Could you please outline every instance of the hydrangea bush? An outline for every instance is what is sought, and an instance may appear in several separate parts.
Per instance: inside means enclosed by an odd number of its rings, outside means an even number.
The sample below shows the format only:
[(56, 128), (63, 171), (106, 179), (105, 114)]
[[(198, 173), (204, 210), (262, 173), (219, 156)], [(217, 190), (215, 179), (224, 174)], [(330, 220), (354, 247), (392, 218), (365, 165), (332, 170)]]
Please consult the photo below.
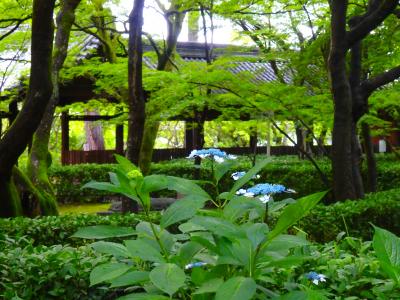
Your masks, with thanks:
[[(267, 289), (262, 280), (273, 270), (282, 266), (296, 265), (310, 258), (293, 249), (310, 244), (303, 236), (296, 236), (285, 234), (288, 229), (311, 210), (324, 196), (325, 192), (314, 194), (297, 200), (284, 208), (273, 229), (264, 223), (265, 205), (259, 201), (235, 193), (265, 166), (266, 161), (260, 162), (234, 183), (230, 190), (220, 193), (215, 200), (193, 181), (171, 176), (158, 175), (142, 176), (130, 176), (136, 167), (123, 157), (117, 156), (118, 166), (115, 172), (110, 174), (110, 182), (90, 182), (85, 187), (111, 191), (122, 194), (141, 204), (145, 215), (150, 215), (150, 193), (164, 189), (174, 190), (185, 196), (163, 212), (159, 224), (154, 224), (150, 218), (139, 223), (135, 228), (122, 227), (112, 227), (104, 228), (88, 227), (80, 229), (74, 236), (101, 240), (92, 244), (93, 249), (104, 254), (108, 254), (112, 257), (109, 263), (98, 266), (91, 271), (91, 285), (105, 284), (112, 288), (124, 288), (127, 294), (119, 299), (211, 299), (242, 299), (262, 298), (275, 293)], [(225, 160), (214, 169), (213, 180), (215, 184), (230, 170), (231, 160)], [(219, 204), (215, 210), (202, 210), (207, 200)], [(124, 239), (123, 243), (108, 242), (105, 238), (114, 236)], [(297, 289), (307, 293), (307, 286), (299, 283)], [(175, 228), (174, 232), (168, 231), (171, 226)]]

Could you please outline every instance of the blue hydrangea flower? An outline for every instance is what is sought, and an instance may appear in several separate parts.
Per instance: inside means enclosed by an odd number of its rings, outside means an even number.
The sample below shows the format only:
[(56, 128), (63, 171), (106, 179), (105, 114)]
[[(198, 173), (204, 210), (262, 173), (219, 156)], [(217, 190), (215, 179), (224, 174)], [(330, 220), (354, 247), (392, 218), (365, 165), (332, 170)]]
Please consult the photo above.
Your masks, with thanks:
[[(237, 180), (243, 177), (246, 173), (247, 172), (241, 171), (237, 172), (232, 173), (231, 177), (236, 181)], [(251, 178), (254, 179), (259, 179), (260, 177), (260, 175), (255, 175)]]
[(207, 265), (207, 263), (203, 262), (194, 262), (196, 263), (191, 263), (186, 265), (185, 268), (185, 270), (187, 270), (197, 267), (201, 267)]
[(209, 149), (193, 150), (188, 157), (189, 158), (193, 158), (197, 157), (204, 158), (210, 157), (216, 161), (216, 162), (220, 163), (224, 161), (224, 159), (236, 159), (236, 156), (232, 155), (229, 155), (225, 152), (215, 148), (211, 148)]
[(319, 274), (313, 271), (308, 273), (307, 272), (306, 276), (308, 280), (312, 281), (313, 284), (318, 285), (320, 281), (321, 282), (325, 282), (326, 280), (326, 276), (322, 274)]
[(259, 197), (259, 199), (264, 203), (268, 203), (271, 199), (271, 195), (275, 194), (284, 193), (282, 192), (292, 193), (296, 191), (289, 189), (288, 190), (285, 186), (278, 184), (274, 184), (264, 183), (262, 184), (258, 184), (254, 186), (247, 189), (240, 189), (235, 193), (238, 195), (242, 195), (248, 197)]

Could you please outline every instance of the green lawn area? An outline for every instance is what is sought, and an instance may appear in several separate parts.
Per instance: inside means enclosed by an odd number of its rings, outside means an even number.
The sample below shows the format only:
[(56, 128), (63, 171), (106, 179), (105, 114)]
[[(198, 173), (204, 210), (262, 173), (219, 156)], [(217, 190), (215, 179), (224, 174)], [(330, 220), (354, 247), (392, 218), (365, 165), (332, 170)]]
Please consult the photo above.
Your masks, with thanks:
[(102, 211), (106, 211), (110, 208), (110, 203), (87, 203), (83, 204), (78, 204), (60, 205), (59, 207), (59, 211), (60, 215), (71, 214), (78, 214), (82, 213), (89, 214), (95, 214), (98, 212)]

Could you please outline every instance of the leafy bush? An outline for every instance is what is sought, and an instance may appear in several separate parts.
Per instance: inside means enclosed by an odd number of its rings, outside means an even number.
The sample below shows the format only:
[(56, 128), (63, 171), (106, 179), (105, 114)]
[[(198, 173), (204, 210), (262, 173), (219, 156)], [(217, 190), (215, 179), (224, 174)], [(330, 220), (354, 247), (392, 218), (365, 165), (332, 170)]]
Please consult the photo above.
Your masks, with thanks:
[(335, 240), (338, 234), (345, 231), (350, 236), (359, 237), (365, 240), (371, 240), (373, 233), (373, 229), (371, 223), (375, 225), (391, 231), (396, 234), (400, 234), (400, 188), (390, 190), (367, 195), (365, 199), (361, 200), (346, 201), (327, 206), (323, 205), (319, 205), (305, 218), (301, 220), (298, 226), (308, 233), (312, 239), (321, 242), (326, 242)]
[(98, 202), (102, 201), (104, 197), (111, 194), (98, 191), (93, 192), (92, 190), (82, 190), (81, 187), (87, 182), (94, 180), (103, 181), (108, 179), (108, 173), (114, 169), (114, 165), (108, 164), (80, 164), (82, 165), (52, 166), (49, 170), (49, 178), (52, 183), (60, 203), (81, 202), (89, 202), (94, 201)]
[(93, 252), (89, 247), (72, 248), (59, 245), (49, 247), (43, 246), (35, 247), (28, 245), (23, 248), (18, 248), (3, 249), (0, 253), (0, 299), (35, 299), (39, 300), (58, 299), (103, 299), (106, 291), (99, 289), (94, 289), (89, 287), (89, 276), (91, 269), (106, 261), (106, 257)]
[(138, 215), (114, 215), (108, 216), (86, 215), (80, 215), (49, 216), (32, 219), (29, 218), (19, 217), (11, 219), (0, 219), (0, 232), (12, 239), (18, 239), (25, 237), (32, 240), (34, 245), (47, 245), (47, 246), (60, 244), (81, 245), (85, 242), (79, 239), (70, 239), (71, 235), (81, 227), (93, 225), (135, 226), (139, 221), (141, 217)]
[[(73, 237), (104, 239), (110, 237), (126, 237), (134, 235), (137, 239), (127, 239), (120, 243), (101, 241), (93, 243), (92, 247), (98, 252), (112, 256), (109, 262), (98, 266), (92, 270), (90, 277), (91, 285), (106, 284), (112, 288), (119, 287), (128, 287), (126, 292), (131, 294), (118, 299), (210, 299), (214, 293), (216, 299), (236, 299), (240, 300), (263, 299), (274, 293), (264, 287), (264, 279), (277, 268), (297, 266), (311, 257), (291, 250), (309, 244), (303, 235), (287, 235), (286, 230), (308, 213), (324, 196), (325, 192), (316, 193), (296, 200), (274, 201), (270, 195), (285, 191), (285, 187), (272, 189), (260, 189), (251, 193), (245, 192), (244, 196), (237, 195), (237, 191), (246, 185), (265, 165), (265, 161), (259, 163), (236, 181), (228, 192), (219, 193), (215, 199), (192, 181), (174, 176), (154, 175), (143, 177), (139, 170), (124, 157), (117, 156), (118, 165), (114, 173), (110, 173), (110, 182), (90, 182), (84, 186), (123, 194), (140, 204), (147, 218), (138, 224), (135, 230), (115, 227), (111, 228), (94, 226), (80, 229)], [(150, 193), (168, 188), (185, 196), (182, 200), (176, 202), (165, 210), (161, 217), (159, 225), (152, 223), (150, 216)], [(213, 167), (213, 175), (207, 180), (218, 192), (220, 179), (227, 173), (234, 162), (226, 161)], [(274, 227), (270, 229), (267, 223), (270, 213), (283, 209)], [(209, 211), (201, 210), (207, 201), (211, 201), (217, 209)], [(317, 292), (307, 292), (307, 287), (299, 284), (298, 289), (304, 288), (306, 295), (322, 296)], [(179, 224), (179, 233), (173, 233), (169, 230), (171, 225)], [(286, 296), (293, 298), (296, 294), (290, 293)]]
[[(84, 165), (60, 166), (50, 168), (50, 176), (55, 188), (59, 202), (63, 203), (74, 202), (95, 202), (108, 201), (113, 193), (88, 189), (80, 189), (83, 185), (91, 180), (104, 181), (108, 180), (108, 172), (112, 172), (115, 168), (115, 165), (110, 165), (82, 164)], [(282, 184), (294, 189), (298, 192), (298, 196), (304, 196), (327, 188), (319, 177), (311, 163), (305, 160), (300, 160), (294, 156), (284, 156), (280, 157), (270, 157), (269, 162), (264, 169), (259, 172), (261, 182), (267, 181)], [(207, 161), (203, 161), (201, 169), (196, 168), (192, 161), (185, 159), (178, 159), (169, 161), (152, 164), (151, 174), (164, 174), (172, 176), (177, 176), (182, 178), (193, 179), (196, 172), (200, 173), (200, 179), (206, 179), (211, 177), (211, 164)], [(400, 186), (400, 164), (390, 155), (378, 155), (378, 190), (382, 191), (390, 189), (396, 186)], [(250, 160), (246, 157), (239, 157), (238, 165), (231, 169), (231, 173), (235, 171), (243, 171), (251, 168)], [(327, 174), (329, 179), (331, 176), (331, 168), (329, 159), (318, 159), (318, 163), (321, 169)], [(232, 184), (232, 180), (229, 176), (225, 176), (221, 181), (221, 190), (227, 190)], [(209, 186), (201, 185), (208, 191), (215, 196), (215, 191)], [(174, 196), (172, 192), (166, 193), (165, 191), (160, 194), (166, 196)], [(265, 158), (261, 154), (257, 160)], [(367, 170), (363, 170), (364, 175)]]

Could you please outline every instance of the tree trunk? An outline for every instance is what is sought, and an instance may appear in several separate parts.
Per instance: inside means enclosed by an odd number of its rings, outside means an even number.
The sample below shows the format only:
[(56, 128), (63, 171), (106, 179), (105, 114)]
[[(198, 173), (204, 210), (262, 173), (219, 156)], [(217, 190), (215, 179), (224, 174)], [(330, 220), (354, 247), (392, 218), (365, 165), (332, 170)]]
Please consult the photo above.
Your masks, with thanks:
[(141, 170), (144, 175), (148, 175), (150, 173), (150, 169), (152, 160), (152, 156), (155, 143), (160, 123), (161, 122), (147, 119), (145, 125), (143, 137), (140, 151), (139, 166)]
[(142, 36), (143, 16), (144, 0), (134, 0), (134, 6), (129, 17), (129, 46), (128, 69), (128, 83), (129, 87), (128, 100), (129, 110), (128, 123), (127, 158), (137, 165), (139, 162), (139, 156), (145, 125), (145, 98), (142, 80), (142, 59), (143, 53)]
[(334, 122), (332, 136), (332, 160), (333, 182), (333, 189), (335, 200), (356, 199), (356, 194), (353, 183), (352, 154), (351, 150), (352, 124), (352, 102), (350, 85), (346, 73), (346, 59), (347, 47), (345, 38), (346, 34), (346, 15), (347, 5), (342, 2), (337, 1), (333, 1), (331, 5), (332, 14), (331, 19), (331, 46), (329, 60), (329, 68), (334, 104)]
[(43, 215), (53, 214), (57, 214), (55, 194), (48, 176), (48, 168), (51, 164), (51, 155), (48, 149), (50, 139), (51, 127), (53, 122), (55, 109), (58, 102), (59, 96), (58, 80), (60, 71), (67, 55), (69, 38), (72, 25), (75, 19), (75, 10), (82, 0), (64, 0), (56, 19), (57, 23), (57, 29), (53, 54), (52, 78), (53, 86), (53, 91), (45, 112), (39, 126), (34, 135), (31, 150), (29, 154), (28, 167), (27, 166), (29, 178), (36, 187), (48, 200), (47, 206), (40, 208)]
[(45, 111), (52, 93), (51, 67), (52, 57), (53, 35), (54, 31), (53, 24), (53, 13), (55, 0), (33, 0), (32, 27), (31, 68), (28, 94), (22, 109), (13, 123), (0, 141), (0, 192), (2, 196), (0, 203), (0, 211), (2, 216), (11, 217), (21, 214), (19, 198), (16, 194), (15, 186), (12, 177), (12, 170), (18, 159), (27, 146), (39, 124)]
[(368, 191), (371, 192), (376, 192), (377, 190), (377, 166), (372, 142), (371, 137), (369, 125), (364, 122), (361, 124), (362, 128), (362, 134), (364, 146), (364, 150), (366, 155), (367, 167), (367, 181)]

